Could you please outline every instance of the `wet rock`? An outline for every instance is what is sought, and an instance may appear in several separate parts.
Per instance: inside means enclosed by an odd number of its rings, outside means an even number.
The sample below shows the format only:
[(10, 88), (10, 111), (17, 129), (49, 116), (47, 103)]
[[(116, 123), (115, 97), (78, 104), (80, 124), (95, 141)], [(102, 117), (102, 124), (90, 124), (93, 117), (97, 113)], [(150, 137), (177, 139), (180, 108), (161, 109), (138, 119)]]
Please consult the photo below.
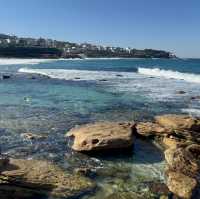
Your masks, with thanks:
[(162, 195), (158, 198), (161, 199), (169, 199), (169, 197), (165, 195)]
[(187, 176), (181, 173), (177, 172), (168, 172), (167, 183), (167, 187), (168, 185), (169, 190), (179, 197), (183, 199), (191, 199), (194, 194), (195, 194), (197, 185), (197, 181), (193, 178)]
[(186, 141), (197, 142), (198, 144), (200, 137), (200, 132), (191, 131), (187, 130), (174, 130), (174, 134), (172, 134), (176, 137)]
[(32, 76), (31, 79), (36, 79), (36, 77)]
[(195, 131), (200, 132), (200, 119), (198, 118), (194, 118), (187, 115), (176, 115), (171, 114), (167, 115), (159, 116), (155, 117), (156, 122), (162, 126), (166, 128), (171, 128), (172, 130), (176, 129), (181, 130)]
[(10, 79), (11, 77), (11, 75), (7, 74), (3, 74), (2, 77), (2, 79)]
[[(113, 193), (106, 197), (105, 199), (144, 199), (144, 196), (140, 195), (142, 194), (139, 194), (132, 192), (120, 192), (116, 193)], [(154, 197), (150, 198), (148, 199), (154, 199), (152, 198)]]
[(165, 195), (165, 196), (170, 194), (168, 187), (166, 186), (167, 185), (161, 182), (147, 182), (149, 183), (145, 183), (148, 185), (149, 189), (150, 192), (161, 196), (161, 195)]
[(175, 148), (170, 148), (165, 151), (165, 158), (171, 170), (180, 172), (188, 176), (195, 178), (200, 178), (200, 145), (195, 144), (191, 144), (191, 145), (185, 147)]
[(123, 75), (119, 74), (115, 75), (118, 77), (123, 77)]
[(95, 186), (90, 180), (83, 177), (77, 175), (73, 175), (63, 171), (63, 170), (49, 162), (44, 161), (15, 159), (11, 159), (8, 165), (1, 169), (0, 176), (0, 193), (3, 197), (8, 199), (12, 198), (19, 199), (23, 198), (23, 199), (27, 198), (28, 199), (32, 197), (36, 198), (38, 196), (45, 196), (55, 198), (66, 198), (77, 197), (87, 192), (92, 190)]
[(122, 180), (126, 180), (130, 179), (130, 172), (131, 168), (129, 167), (123, 167), (119, 168), (118, 166), (113, 166), (111, 167), (105, 168), (101, 168), (96, 170), (96, 175), (102, 177), (106, 177), (115, 178), (115, 179), (117, 178)]
[(5, 155), (0, 154), (0, 169), (3, 168), (9, 164), (9, 158)]
[(91, 168), (83, 167), (85, 168), (76, 168), (74, 171), (75, 174), (82, 175), (87, 177), (91, 177), (95, 175), (95, 170)]
[(186, 92), (184, 91), (177, 91), (176, 94), (186, 94)]
[(22, 132), (21, 137), (27, 140), (43, 140), (47, 138), (47, 136), (45, 135), (41, 135), (30, 133), (23, 133)]
[(83, 152), (98, 151), (109, 151), (115, 149), (121, 150), (130, 148), (133, 146), (134, 140), (133, 136), (136, 131), (134, 124), (128, 123), (106, 122), (97, 122), (99, 123), (85, 125), (79, 128), (76, 128), (69, 131), (66, 136), (70, 137), (74, 139), (72, 147), (75, 151)]
[(182, 140), (177, 138), (177, 137), (170, 135), (169, 136), (165, 136), (162, 141), (162, 142), (166, 149), (167, 148), (171, 148), (175, 149), (180, 145), (185, 143), (186, 142)]
[(136, 127), (137, 131), (138, 134), (146, 137), (151, 136), (163, 136), (172, 132), (168, 130), (158, 124), (149, 122), (141, 122), (139, 123), (138, 123)]
[(153, 199), (158, 198), (157, 196), (149, 192), (144, 192), (144, 193), (132, 191), (115, 191), (115, 192), (110, 194), (106, 197), (103, 197), (103, 199)]
[(193, 100), (200, 100), (200, 96), (194, 96), (189, 99)]

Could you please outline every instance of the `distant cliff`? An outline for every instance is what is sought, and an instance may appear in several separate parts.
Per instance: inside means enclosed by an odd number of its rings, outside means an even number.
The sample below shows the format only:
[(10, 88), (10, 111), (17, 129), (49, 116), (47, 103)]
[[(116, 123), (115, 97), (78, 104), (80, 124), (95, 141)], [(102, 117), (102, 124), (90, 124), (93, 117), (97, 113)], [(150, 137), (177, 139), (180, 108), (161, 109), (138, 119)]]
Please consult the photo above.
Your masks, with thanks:
[(110, 57), (133, 58), (172, 58), (176, 56), (171, 53), (161, 50), (148, 49), (140, 50), (128, 47), (128, 48), (105, 46), (95, 45), (87, 43), (80, 44), (62, 41), (41, 38), (37, 39), (33, 38), (25, 38), (14, 36), (4, 34), (0, 34), (0, 57), (6, 57), (29, 58), (61, 58), (59, 57), (68, 58), (82, 58), (89, 57), (93, 58), (106, 57)]

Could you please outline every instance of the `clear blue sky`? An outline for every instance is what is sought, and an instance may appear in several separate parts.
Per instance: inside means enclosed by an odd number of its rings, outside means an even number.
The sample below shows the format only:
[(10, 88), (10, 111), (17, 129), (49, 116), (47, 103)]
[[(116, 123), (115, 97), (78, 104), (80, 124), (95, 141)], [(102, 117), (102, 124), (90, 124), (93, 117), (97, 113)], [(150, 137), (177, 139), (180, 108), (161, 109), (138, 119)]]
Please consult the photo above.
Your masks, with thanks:
[(119, 46), (126, 47), (128, 46), (138, 48), (151, 48), (169, 50), (175, 52), (178, 56), (185, 57), (200, 57), (200, 0), (0, 0), (0, 32), (14, 34), (21, 36), (43, 37), (78, 42), (90, 42), (98, 44)]

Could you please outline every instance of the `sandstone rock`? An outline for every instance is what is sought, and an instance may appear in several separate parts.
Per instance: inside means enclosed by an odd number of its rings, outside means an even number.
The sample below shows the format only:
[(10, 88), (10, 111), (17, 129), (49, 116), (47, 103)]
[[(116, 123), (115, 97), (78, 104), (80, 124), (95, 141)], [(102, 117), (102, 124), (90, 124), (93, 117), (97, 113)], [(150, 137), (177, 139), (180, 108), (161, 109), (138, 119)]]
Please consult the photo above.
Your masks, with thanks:
[(171, 132), (158, 124), (149, 122), (141, 122), (139, 123), (138, 123), (136, 127), (137, 131), (137, 133), (143, 136), (163, 136)]
[(30, 160), (14, 159), (10, 159), (9, 164), (2, 169), (0, 173), (0, 194), (3, 193), (3, 197), (8, 199), (13, 198), (18, 199), (25, 198), (29, 198), (35, 196), (41, 195), (42, 196), (46, 196), (56, 198), (60, 198), (77, 197), (82, 194), (94, 188), (94, 184), (88, 179), (81, 177), (77, 175), (73, 175), (63, 171), (63, 170), (56, 166), (51, 163), (44, 161)]
[(200, 120), (199, 118), (195, 118), (185, 115), (169, 115), (171, 114), (167, 115), (159, 116), (155, 117), (156, 122), (162, 126), (166, 128), (170, 128), (174, 130), (174, 129), (194, 131), (200, 132)]
[(196, 190), (197, 185), (197, 181), (193, 178), (187, 176), (181, 173), (177, 172), (169, 172), (168, 174), (167, 181), (167, 185), (170, 191), (172, 192), (179, 197), (183, 199), (191, 199), (194, 194)]
[(133, 134), (137, 132), (136, 131), (135, 126), (130, 123), (105, 122), (98, 122), (100, 123), (90, 124), (86, 125), (79, 128), (76, 128), (69, 131), (66, 136), (75, 138), (72, 147), (75, 150), (80, 152), (99, 151), (109, 151), (113, 149), (126, 149), (132, 147), (134, 141)]
[(179, 139), (178, 138), (171, 135), (169, 136), (165, 136), (162, 141), (164, 146), (167, 148), (171, 148), (176, 149), (179, 145), (184, 144), (184, 141)]
[(169, 166), (172, 170), (180, 172), (188, 176), (198, 178), (200, 177), (200, 145), (194, 144), (192, 144), (184, 148), (181, 147), (176, 149), (177, 148), (170, 148), (165, 151), (165, 159), (167, 162)]

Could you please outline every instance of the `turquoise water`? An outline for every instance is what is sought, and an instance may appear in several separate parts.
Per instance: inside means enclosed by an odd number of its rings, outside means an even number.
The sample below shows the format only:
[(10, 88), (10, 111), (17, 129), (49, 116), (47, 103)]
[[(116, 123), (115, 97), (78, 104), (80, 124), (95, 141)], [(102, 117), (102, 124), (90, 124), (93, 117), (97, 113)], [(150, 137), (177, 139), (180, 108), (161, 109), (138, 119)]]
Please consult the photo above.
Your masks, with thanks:
[[(109, 158), (97, 157), (93, 158), (71, 152), (64, 137), (65, 134), (68, 130), (76, 125), (99, 121), (140, 121), (151, 120), (155, 115), (167, 113), (183, 113), (200, 116), (200, 101), (190, 99), (200, 95), (200, 60), (196, 59), (175, 60), (155, 59), (118, 59), (64, 60), (35, 60), (34, 64), (29, 60), (21, 60), (20, 63), (15, 60), (3, 61), (0, 58), (0, 72), (13, 75), (10, 79), (6, 79), (0, 80), (0, 106), (1, 110), (0, 115), (0, 144), (2, 152), (9, 154), (10, 156), (27, 158), (46, 159), (53, 161), (66, 169), (73, 169), (85, 165), (90, 165), (95, 168), (103, 168), (104, 172), (95, 179), (101, 189), (91, 198), (101, 198), (102, 194), (105, 197), (114, 192), (145, 192), (146, 188), (140, 190), (138, 186), (145, 181), (164, 181), (163, 170), (164, 164), (162, 155), (157, 148), (149, 143), (138, 141), (136, 145), (135, 154), (131, 157), (113, 157)], [(46, 140), (38, 141), (33, 141), (25, 140), (20, 134), (29, 132), (47, 136)], [(118, 171), (120, 175), (114, 176), (113, 171)], [(33, 73), (45, 75), (39, 77)], [(184, 91), (184, 94), (178, 94), (179, 91)], [(128, 175), (127, 179), (121, 177)]]

